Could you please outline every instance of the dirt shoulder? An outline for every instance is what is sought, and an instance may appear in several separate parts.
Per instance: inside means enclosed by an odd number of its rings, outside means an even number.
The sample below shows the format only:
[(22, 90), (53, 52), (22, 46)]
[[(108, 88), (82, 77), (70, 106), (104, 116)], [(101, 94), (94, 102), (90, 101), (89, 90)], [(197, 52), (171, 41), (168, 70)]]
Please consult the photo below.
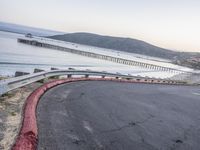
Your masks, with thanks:
[(5, 96), (0, 97), (0, 149), (9, 150), (14, 142), (19, 132), (21, 125), (22, 119), (23, 107), (27, 97), (37, 88), (43, 84), (41, 83), (38, 82), (31, 84), (21, 88), (19, 88), (4, 95)]

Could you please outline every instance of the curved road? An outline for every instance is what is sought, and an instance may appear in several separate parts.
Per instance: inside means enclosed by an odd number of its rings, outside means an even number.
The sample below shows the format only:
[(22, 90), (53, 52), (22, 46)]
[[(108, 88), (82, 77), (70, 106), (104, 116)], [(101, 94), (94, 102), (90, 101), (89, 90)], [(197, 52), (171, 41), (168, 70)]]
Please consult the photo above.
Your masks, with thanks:
[(146, 84), (137, 84), (102, 81), (83, 81), (78, 82), (64, 84), (51, 89), (42, 96), (37, 109), (37, 117), (39, 132), (39, 138), (38, 149), (41, 150), (45, 149), (50, 150), (200, 150), (200, 87), (164, 85)]

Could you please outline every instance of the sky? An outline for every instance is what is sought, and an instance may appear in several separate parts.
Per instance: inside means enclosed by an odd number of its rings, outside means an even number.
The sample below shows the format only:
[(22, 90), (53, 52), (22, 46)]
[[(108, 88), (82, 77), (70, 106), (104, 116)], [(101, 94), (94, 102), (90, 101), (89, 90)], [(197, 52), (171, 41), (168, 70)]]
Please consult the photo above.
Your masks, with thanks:
[(128, 37), (142, 40), (161, 47), (181, 51), (193, 51), (200, 52), (200, 0), (0, 0), (0, 21), (48, 29), (67, 32), (67, 33), (78, 32), (87, 32), (113, 36)]

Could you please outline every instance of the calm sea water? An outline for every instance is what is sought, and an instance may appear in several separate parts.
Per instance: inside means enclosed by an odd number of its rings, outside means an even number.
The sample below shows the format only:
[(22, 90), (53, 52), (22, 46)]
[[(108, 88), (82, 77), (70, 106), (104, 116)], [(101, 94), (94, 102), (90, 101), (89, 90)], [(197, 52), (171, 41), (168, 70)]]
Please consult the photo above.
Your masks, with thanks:
[(69, 53), (60, 51), (43, 48), (22, 44), (17, 42), (17, 38), (24, 37), (24, 35), (0, 31), (0, 76), (13, 76), (16, 71), (23, 71), (33, 73), (34, 68), (38, 68), (48, 70), (52, 67), (56, 67), (62, 69), (67, 69), (71, 67), (78, 69), (86, 69), (102, 71), (115, 72), (119, 72), (125, 74), (139, 75), (143, 76), (158, 77), (164, 78), (173, 76), (175, 74), (164, 72), (159, 72), (146, 69), (138, 67), (124, 65), (111, 62), (107, 61), (90, 58)]

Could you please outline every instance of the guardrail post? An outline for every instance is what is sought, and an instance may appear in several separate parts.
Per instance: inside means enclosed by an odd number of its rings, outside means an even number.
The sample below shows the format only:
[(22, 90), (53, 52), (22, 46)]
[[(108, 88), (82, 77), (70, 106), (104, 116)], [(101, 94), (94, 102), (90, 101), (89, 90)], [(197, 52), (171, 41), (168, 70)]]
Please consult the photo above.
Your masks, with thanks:
[(35, 68), (34, 71), (34, 73), (36, 73), (44, 71), (45, 70)]
[(136, 81), (141, 81), (141, 79), (137, 78)]
[(51, 70), (60, 70), (57, 68), (51, 67)]
[(7, 86), (5, 85), (1, 85), (0, 88), (0, 96), (2, 96), (7, 90)]

